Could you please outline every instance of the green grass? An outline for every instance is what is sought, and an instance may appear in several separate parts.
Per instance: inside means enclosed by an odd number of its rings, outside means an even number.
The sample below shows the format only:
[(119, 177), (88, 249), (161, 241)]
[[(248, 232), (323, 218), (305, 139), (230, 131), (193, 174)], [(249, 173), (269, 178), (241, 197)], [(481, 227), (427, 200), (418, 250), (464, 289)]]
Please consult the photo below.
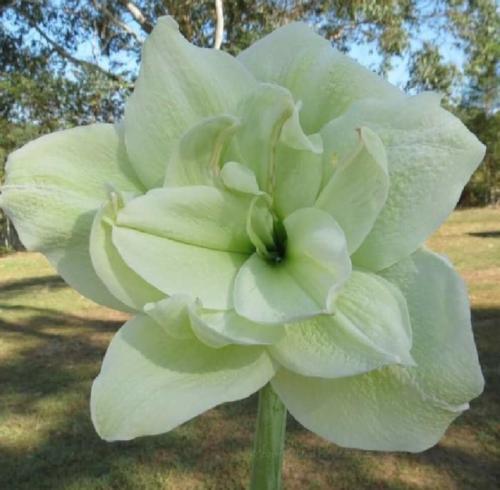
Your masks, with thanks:
[[(95, 434), (89, 418), (88, 400), (91, 381), (97, 373), (106, 347), (113, 333), (125, 319), (122, 315), (96, 306), (65, 286), (39, 254), (21, 253), (0, 258), (0, 488), (9, 490), (180, 489), (244, 489), (248, 480), (257, 397), (218, 407), (166, 435), (113, 444), (104, 443)], [(471, 410), (455, 422), (438, 445), (422, 454), (380, 454), (338, 448), (305, 430), (290, 417), (288, 421), (284, 474), (284, 489), (497, 489), (499, 476), (500, 443), (500, 210), (457, 211), (430, 241), (431, 247), (450, 256), (464, 276), (470, 289), (475, 332), (487, 385), (485, 393), (471, 404)]]

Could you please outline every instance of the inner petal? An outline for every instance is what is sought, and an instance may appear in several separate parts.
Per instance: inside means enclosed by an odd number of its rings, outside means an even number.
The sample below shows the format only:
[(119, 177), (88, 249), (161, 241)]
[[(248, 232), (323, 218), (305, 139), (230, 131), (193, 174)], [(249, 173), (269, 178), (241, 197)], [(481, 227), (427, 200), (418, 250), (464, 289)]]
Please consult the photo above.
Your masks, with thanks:
[[(256, 176), (259, 188), (274, 198), (276, 191), (280, 190), (277, 208), (282, 208), (293, 211), (298, 208), (313, 205), (320, 183), (321, 168), (319, 155), (324, 151), (320, 134), (308, 135), (302, 130), (299, 119), (300, 102), (296, 102), (288, 90), (279, 86), (267, 83), (261, 84), (239, 105), (238, 116), (241, 123), (234, 135), (227, 157), (243, 163), (253, 170)], [(292, 201), (296, 193), (301, 200), (301, 205), (295, 206), (284, 199), (283, 183), (289, 183), (292, 188), (289, 197)], [(303, 188), (312, 190), (307, 194), (295, 181), (298, 175)]]
[[(253, 321), (270, 324), (289, 322), (333, 311), (335, 297), (351, 273), (351, 265), (343, 232), (332, 217), (320, 210), (312, 208), (305, 208), (291, 214), (283, 223), (284, 234), (280, 238), (279, 231), (273, 233), (274, 245), (279, 251), (277, 258), (273, 258), (268, 247), (251, 256), (240, 269), (235, 281), (233, 296), (233, 304), (238, 314)], [(279, 223), (273, 230), (279, 230)]]
[(268, 195), (262, 194), (257, 196), (252, 200), (247, 217), (247, 233), (255, 249), (258, 256), (271, 263), (279, 263), (283, 261), (285, 257), (286, 247), (286, 231), (281, 221), (278, 220), (272, 211), (271, 206), (272, 202)]

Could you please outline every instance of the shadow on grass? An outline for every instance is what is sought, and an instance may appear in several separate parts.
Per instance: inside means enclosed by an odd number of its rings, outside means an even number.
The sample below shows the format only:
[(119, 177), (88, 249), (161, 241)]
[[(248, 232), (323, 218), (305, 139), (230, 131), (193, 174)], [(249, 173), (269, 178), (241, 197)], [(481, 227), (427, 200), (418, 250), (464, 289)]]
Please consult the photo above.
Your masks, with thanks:
[(485, 238), (499, 238), (500, 236), (500, 231), (498, 230), (494, 230), (492, 231), (471, 232), (466, 233), (468, 234), (467, 235), (476, 237)]
[[(4, 303), (0, 307), (14, 316), (15, 320), (0, 319), (0, 336), (18, 341), (20, 347), (3, 362), (0, 372), (0, 419), (4, 425), (0, 442), (0, 488), (25, 489), (118, 489), (209, 488), (232, 489), (245, 488), (248, 478), (257, 400), (255, 395), (236, 403), (223, 405), (165, 435), (109, 444), (100, 440), (95, 433), (90, 420), (88, 402), (91, 381), (97, 374), (108, 341), (121, 322), (64, 314), (54, 309)], [(377, 455), (377, 464), (383, 465), (390, 458), (397, 466), (418, 467), (424, 472), (431, 469), (452, 481), (450, 488), (495, 488), (497, 466), (489, 449), (494, 435), (491, 422), (500, 411), (498, 357), (500, 345), (500, 310), (473, 310), (473, 317), (478, 323), (475, 332), (487, 382), (485, 394), (473, 403), (473, 409), (456, 423), (455, 428), (473, 435), (483, 432), (476, 449), (445, 443), (422, 454)], [(374, 454), (339, 448), (312, 436), (289, 416), (287, 438), (287, 457), (293, 462), (285, 465), (285, 488), (310, 488), (411, 489), (423, 488), (421, 484), (402, 480), (397, 476), (380, 477), (373, 472)], [(44, 286), (59, 288), (66, 285), (55, 276), (10, 282), (0, 292), (26, 291)]]
[(10, 280), (0, 285), (0, 294), (11, 291), (16, 291), (21, 290), (24, 292), (28, 292), (28, 290), (33, 288), (38, 289), (42, 286), (46, 288), (54, 289), (68, 287), (64, 280), (60, 276), (54, 275), (48, 275), (46, 276), (35, 277), (18, 280)]

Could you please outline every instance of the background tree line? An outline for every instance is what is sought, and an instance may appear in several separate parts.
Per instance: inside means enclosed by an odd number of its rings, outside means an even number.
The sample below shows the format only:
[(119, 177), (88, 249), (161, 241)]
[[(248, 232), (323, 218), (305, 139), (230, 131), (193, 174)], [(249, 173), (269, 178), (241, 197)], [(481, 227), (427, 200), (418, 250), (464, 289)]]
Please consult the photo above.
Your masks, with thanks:
[[(126, 96), (131, 92), (138, 70), (141, 46), (159, 16), (169, 14), (175, 17), (183, 34), (196, 45), (213, 47), (215, 28), (215, 0), (10, 0), (0, 0), (0, 182), (7, 156), (11, 151), (37, 136), (59, 129), (99, 121), (112, 121), (120, 118)], [(331, 41), (336, 48), (348, 53), (356, 46), (365, 46), (371, 51), (372, 69), (384, 75), (395, 66), (403, 67), (407, 77), (401, 88), (413, 93), (423, 90), (438, 90), (444, 94), (444, 102), (488, 147), (486, 158), (466, 188), (461, 199), (461, 205), (492, 205), (500, 200), (500, 112), (499, 108), (500, 44), (500, 13), (494, 0), (227, 0), (224, 4), (225, 24), (223, 49), (235, 54), (277, 27), (293, 20), (305, 20)], [(18, 246), (12, 229), (0, 214), (0, 247)]]

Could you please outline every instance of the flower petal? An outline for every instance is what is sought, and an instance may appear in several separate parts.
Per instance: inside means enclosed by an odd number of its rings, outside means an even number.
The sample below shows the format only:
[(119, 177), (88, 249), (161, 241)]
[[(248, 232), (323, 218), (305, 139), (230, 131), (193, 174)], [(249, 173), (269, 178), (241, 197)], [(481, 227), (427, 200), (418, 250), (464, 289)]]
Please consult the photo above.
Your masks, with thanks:
[(464, 186), (484, 155), (484, 147), (465, 127), (457, 118), (440, 107), (438, 95), (430, 93), (424, 93), (414, 97), (399, 98), (391, 101), (371, 99), (357, 102), (342, 117), (332, 121), (321, 133), (325, 141), (345, 132), (345, 128), (369, 127), (378, 134), (386, 149), (390, 179), (390, 185), (388, 198), (369, 235), (353, 256), (353, 263), (372, 270), (379, 270), (387, 267), (416, 250), (432, 232), (436, 230), (454, 208)]
[(394, 366), (389, 366), (357, 376), (332, 379), (313, 377), (304, 377), (283, 369), (279, 371), (272, 381), (273, 387), (293, 417), (308, 429), (340, 446), (367, 450), (420, 452), (436, 444), (442, 436), (448, 425), (460, 414), (460, 410), (452, 410), (444, 408), (425, 399), (405, 368)]
[(232, 290), (234, 280), (239, 269), (248, 258), (246, 254), (209, 249), (153, 235), (129, 228), (114, 226), (112, 234), (113, 242), (126, 264), (145, 280), (167, 295), (183, 294), (200, 299), (207, 308), (218, 309), (226, 309), (232, 307)]
[(285, 259), (280, 263), (270, 263), (254, 253), (241, 268), (236, 279), (234, 289), (234, 303), (236, 312), (247, 319), (264, 324), (282, 323), (309, 317), (321, 313), (331, 311), (334, 299), (339, 289), (349, 276), (351, 267), (342, 230), (328, 214), (315, 208), (304, 208), (293, 213), (285, 219), (284, 224), (288, 237)]
[(0, 205), (13, 222), (22, 241), (28, 250), (43, 252), (65, 280), (82, 294), (97, 302), (116, 309), (129, 310), (126, 306), (118, 301), (106, 288), (93, 270), (88, 248), (89, 235), (94, 215), (107, 196), (107, 183), (122, 191), (143, 192), (127, 159), (119, 128), (105, 124), (97, 124), (54, 133), (40, 138), (11, 154), (6, 167), (6, 181), (0, 197)]
[(229, 189), (244, 193), (253, 194), (259, 194), (260, 191), (255, 174), (250, 168), (240, 163), (231, 161), (225, 163), (220, 173), (221, 178), (225, 186)]
[(413, 346), (412, 353), (419, 367), (411, 371), (427, 397), (442, 405), (457, 407), (476, 397), (482, 392), (484, 383), (475, 346), (470, 317), (470, 308), (465, 284), (446, 259), (429, 251), (419, 250), (410, 257), (380, 273), (399, 287), (407, 299), (413, 330)]
[(128, 440), (138, 436), (158, 434), (169, 431), (197, 415), (219, 404), (244, 398), (261, 388), (274, 375), (274, 366), (262, 348), (233, 346), (221, 349), (211, 349), (194, 340), (179, 340), (168, 336), (155, 322), (144, 315), (139, 315), (125, 324), (114, 337), (106, 354), (101, 371), (93, 384), (91, 398), (91, 413), (94, 426), (101, 437), (107, 440)]
[(272, 192), (273, 175), (275, 168), (275, 148), (278, 144), (283, 126), (292, 115), (295, 107), (293, 98), (289, 91), (279, 86), (268, 84), (259, 84), (251, 94), (243, 100), (238, 109), (241, 120), (241, 125), (236, 133), (230, 154), (238, 157), (234, 159), (244, 163), (255, 173), (260, 189), (266, 192)]
[(373, 73), (331, 47), (330, 42), (316, 34), (305, 23), (291, 23), (274, 31), (239, 54), (238, 58), (260, 81), (276, 83), (289, 89), (296, 100), (302, 101), (301, 123), (307, 133), (314, 133), (320, 130), (325, 123), (344, 112), (352, 102), (365, 97), (388, 98), (401, 97), (403, 93)]
[(275, 220), (270, 208), (270, 199), (266, 194), (262, 193), (254, 197), (251, 202), (247, 216), (246, 229), (249, 237), (257, 252), (262, 256), (267, 256), (275, 246), (274, 240), (275, 236), (274, 231)]
[(368, 128), (362, 128), (355, 132), (339, 125), (335, 128), (339, 130), (325, 140), (325, 157), (331, 160), (336, 155), (346, 154), (345, 146), (350, 146), (351, 153), (341, 161), (318, 197), (315, 206), (331, 214), (341, 227), (345, 233), (350, 255), (359, 247), (374, 225), (375, 221), (387, 198), (389, 187), (389, 180), (386, 154), (382, 143), (376, 134)]
[(279, 340), (284, 335), (284, 328), (280, 326), (271, 326), (257, 324), (237, 315), (233, 310), (211, 310), (203, 309), (199, 301), (195, 301), (188, 296), (175, 295), (158, 302), (147, 304), (144, 309), (145, 313), (154, 320), (170, 335), (179, 339), (194, 338), (194, 336), (209, 347), (218, 348), (232, 344), (251, 345), (262, 345), (271, 344)]
[(181, 340), (194, 339), (194, 335), (191, 328), (191, 323), (189, 315), (189, 306), (192, 301), (190, 297), (186, 295), (174, 295), (164, 299), (144, 305), (144, 313), (153, 320), (170, 336)]
[(300, 102), (294, 104), (293, 110), (291, 115), (283, 124), (280, 136), (280, 141), (290, 148), (302, 151), (308, 151), (317, 154), (321, 154), (323, 151), (323, 143), (320, 135), (318, 134), (306, 135), (301, 126), (299, 114), (302, 108), (302, 102)]
[(390, 366), (361, 375), (331, 380), (301, 376), (282, 369), (273, 380), (273, 386), (293, 416), (307, 428), (332, 441), (343, 446), (386, 451), (422, 451), (437, 443), (450, 423), (468, 407), (468, 402), (483, 390), (483, 381), (471, 330), (469, 308), (464, 285), (447, 261), (432, 253), (420, 251), (383, 272), (384, 276), (398, 285), (406, 297), (412, 324), (413, 338), (412, 355), (417, 363), (416, 367)]
[(206, 310), (201, 310), (196, 313), (196, 319), (201, 328), (205, 331), (210, 331), (220, 336), (226, 344), (259, 345), (259, 344), (268, 345), (275, 343), (284, 336), (284, 327), (279, 325), (263, 325), (252, 322), (240, 316), (233, 310), (220, 311)]
[(373, 370), (387, 364), (414, 364), (410, 354), (411, 342), (411, 328), (405, 299), (399, 291), (387, 281), (375, 275), (358, 271), (354, 271), (336, 299), (336, 310), (334, 315), (324, 315), (286, 326), (286, 335), (277, 343), (269, 348), (274, 358), (288, 369), (303, 375), (331, 378), (350, 376)]
[(250, 253), (254, 250), (246, 232), (247, 213), (251, 200), (251, 196), (239, 195), (228, 191), (206, 186), (189, 186), (191, 187), (160, 188), (154, 189), (139, 197), (128, 202), (118, 214), (117, 219), (117, 224), (122, 227), (132, 228), (146, 233), (176, 241), (211, 249), (243, 253)]
[(320, 189), (322, 176), (322, 155), (311, 151), (298, 151), (282, 144), (277, 147), (276, 154), (276, 179), (273, 197), (274, 205), (277, 215), (283, 219), (295, 211), (302, 208), (315, 206), (314, 205)]
[(165, 295), (145, 281), (127, 266), (112, 243), (112, 227), (116, 218), (118, 204), (114, 200), (118, 195), (113, 191), (111, 198), (95, 215), (91, 231), (89, 249), (93, 267), (99, 277), (113, 295), (120, 301), (134, 310), (141, 310), (146, 303), (157, 301), (164, 297)]
[(182, 37), (178, 30), (178, 24), (170, 17), (161, 17), (144, 46), (140, 73), (133, 94), (128, 101), (125, 110), (125, 125), (127, 150), (137, 172), (144, 184), (149, 188), (160, 184), (163, 180), (170, 153), (181, 134), (206, 117), (234, 111), (240, 98), (250, 90), (255, 82), (251, 74), (236, 60), (226, 53), (218, 50), (198, 48)]
[(299, 118), (300, 104), (295, 103), (292, 94), (282, 87), (271, 84), (259, 84), (249, 96), (243, 100), (238, 109), (241, 125), (237, 130), (226, 156), (247, 166), (255, 175), (259, 189), (273, 197), (275, 210), (279, 217), (283, 218), (297, 209), (312, 206), (320, 189), (322, 174), (322, 156), (323, 146), (320, 134), (306, 135), (300, 125)]
[(171, 187), (205, 185), (215, 185), (216, 181), (215, 177), (220, 171), (220, 157), (239, 124), (238, 118), (228, 115), (220, 115), (203, 120), (184, 133), (172, 153), (168, 162), (164, 184)]

